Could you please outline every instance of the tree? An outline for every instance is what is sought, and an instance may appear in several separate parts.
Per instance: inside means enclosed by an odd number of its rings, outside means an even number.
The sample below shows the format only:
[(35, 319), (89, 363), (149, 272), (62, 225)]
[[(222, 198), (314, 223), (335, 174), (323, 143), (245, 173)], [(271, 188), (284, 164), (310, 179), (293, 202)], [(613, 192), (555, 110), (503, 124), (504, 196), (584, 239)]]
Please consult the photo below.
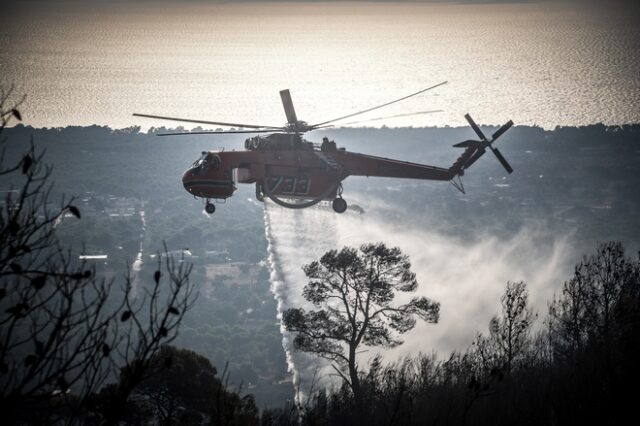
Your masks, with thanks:
[[(118, 385), (118, 391), (107, 412), (101, 414), (104, 420), (115, 423), (133, 388), (147, 378), (147, 367), (162, 345), (173, 340), (184, 315), (193, 303), (192, 287), (189, 283), (190, 266), (166, 256), (160, 258), (151, 285), (142, 290), (143, 280), (134, 281), (130, 273), (121, 285), (97, 275), (95, 269), (81, 263), (57, 237), (57, 227), (63, 220), (81, 220), (81, 212), (73, 203), (74, 199), (63, 200), (56, 206), (51, 200), (51, 167), (43, 163), (43, 152), (37, 152), (33, 143), (19, 158), (10, 160), (4, 149), (0, 151), (0, 176), (4, 184), (11, 185), (0, 211), (0, 410), (6, 423), (72, 423), (87, 415), (89, 398), (119, 369), (130, 371), (127, 381)], [(11, 92), (0, 91), (0, 134), (12, 119), (20, 120), (19, 102), (11, 104)]]
[(613, 241), (599, 245), (594, 255), (584, 257), (575, 268), (573, 277), (563, 285), (562, 294), (550, 304), (548, 322), (556, 356), (570, 357), (581, 351), (588, 344), (602, 344), (606, 354), (616, 334), (624, 324), (617, 324), (621, 305), (630, 301), (637, 300), (638, 290), (638, 267), (626, 257), (621, 243)]
[(512, 371), (514, 361), (523, 356), (529, 343), (529, 333), (535, 316), (532, 311), (528, 308), (528, 293), (525, 282), (508, 282), (504, 294), (501, 298), (502, 310), (502, 317), (494, 316), (491, 320), (489, 326), (490, 338), (495, 344), (498, 355), (508, 374)]
[[(637, 361), (640, 342), (640, 261), (626, 258), (621, 242), (612, 241), (598, 245), (594, 254), (586, 256), (577, 264), (570, 280), (564, 283), (561, 294), (550, 304), (547, 322), (553, 364), (557, 371), (553, 390), (564, 405), (558, 407), (559, 420), (620, 423), (626, 418), (626, 414), (635, 407), (634, 394), (627, 391), (640, 381), (640, 368)], [(579, 404), (587, 408), (577, 416), (573, 407)]]
[(556, 356), (566, 358), (571, 358), (582, 351), (586, 343), (588, 326), (590, 313), (588, 309), (590, 289), (581, 270), (582, 264), (576, 266), (574, 276), (563, 284), (561, 296), (555, 297), (549, 306), (549, 315), (547, 320), (550, 333), (551, 342)]
[(414, 292), (418, 285), (409, 260), (398, 247), (390, 248), (381, 243), (365, 244), (358, 249), (345, 247), (339, 251), (332, 250), (324, 254), (319, 261), (315, 261), (302, 268), (310, 280), (303, 290), (304, 297), (320, 309), (307, 312), (299, 308), (288, 309), (282, 317), (286, 330), (297, 333), (293, 343), (296, 349), (313, 353), (331, 361), (333, 367), (349, 386), (358, 402), (362, 396), (356, 356), (358, 347), (362, 344), (369, 346), (394, 347), (403, 343), (399, 336), (416, 326), (416, 317), (431, 323), (437, 323), (439, 315), (439, 304), (424, 297), (414, 297), (406, 304), (392, 305), (397, 292)]
[(464, 404), (462, 412), (462, 424), (466, 424), (471, 409), (478, 401), (494, 394), (505, 376), (505, 372), (510, 376), (517, 373), (515, 366), (521, 366), (523, 360), (530, 355), (531, 340), (529, 334), (533, 321), (536, 317), (528, 307), (528, 294), (525, 282), (508, 282), (501, 300), (502, 311), (500, 316), (496, 315), (489, 321), (489, 335), (477, 334), (475, 339), (457, 367), (457, 378), (464, 378), (465, 371), (469, 374)]
[(165, 345), (153, 358), (149, 370), (149, 379), (136, 388), (135, 393), (146, 397), (143, 401), (151, 405), (151, 409), (161, 424), (175, 424), (179, 423), (202, 424), (207, 417), (215, 424), (255, 425), (258, 421), (258, 411), (252, 395), (241, 397), (235, 392), (228, 390), (228, 375), (226, 368), (221, 377), (217, 377), (217, 371), (208, 359), (190, 350)]

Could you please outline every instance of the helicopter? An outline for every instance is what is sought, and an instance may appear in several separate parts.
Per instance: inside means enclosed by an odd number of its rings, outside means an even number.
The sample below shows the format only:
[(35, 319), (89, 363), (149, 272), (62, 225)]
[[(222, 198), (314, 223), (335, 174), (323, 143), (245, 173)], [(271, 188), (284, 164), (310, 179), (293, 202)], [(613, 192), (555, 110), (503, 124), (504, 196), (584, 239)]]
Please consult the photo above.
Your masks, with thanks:
[(157, 136), (234, 133), (257, 134), (246, 139), (242, 151), (206, 151), (183, 173), (182, 182), (184, 187), (193, 197), (204, 199), (205, 211), (211, 215), (217, 210), (211, 200), (225, 200), (234, 194), (237, 184), (255, 184), (256, 199), (263, 202), (267, 197), (280, 206), (292, 209), (302, 209), (329, 200), (335, 213), (344, 213), (348, 206), (343, 197), (342, 182), (349, 176), (360, 176), (449, 181), (460, 191), (464, 193), (461, 177), (489, 148), (508, 173), (512, 173), (513, 169), (501, 153), (493, 145), (496, 139), (509, 129), (514, 123), (510, 120), (487, 138), (468, 113), (464, 116), (480, 140), (466, 140), (452, 146), (465, 149), (449, 168), (445, 168), (350, 152), (325, 137), (320, 145), (303, 139), (304, 132), (330, 127), (334, 122), (346, 119), (396, 103), (443, 85), (446, 81), (395, 100), (347, 115), (313, 124), (298, 120), (289, 90), (279, 91), (287, 120), (283, 127), (208, 121), (134, 113), (134, 116), (157, 119), (241, 128), (243, 130), (228, 130), (164, 133)]

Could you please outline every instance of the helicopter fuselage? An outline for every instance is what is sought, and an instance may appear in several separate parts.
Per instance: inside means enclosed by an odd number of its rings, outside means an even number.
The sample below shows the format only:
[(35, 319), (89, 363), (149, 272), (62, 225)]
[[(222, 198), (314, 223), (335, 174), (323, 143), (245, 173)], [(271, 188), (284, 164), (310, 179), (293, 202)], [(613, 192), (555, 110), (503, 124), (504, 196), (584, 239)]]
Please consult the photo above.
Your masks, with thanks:
[(455, 174), (453, 170), (349, 152), (342, 148), (337, 149), (335, 143), (327, 140), (320, 146), (304, 140), (297, 135), (283, 134), (274, 134), (267, 137), (258, 137), (247, 139), (245, 146), (248, 150), (238, 151), (215, 151), (203, 152), (201, 157), (185, 173), (182, 180), (186, 190), (194, 196), (209, 199), (225, 199), (233, 195), (237, 183), (256, 184), (256, 193), (259, 199), (264, 195), (273, 199), (278, 198), (322, 201), (335, 199), (341, 195), (341, 183), (348, 176), (369, 176), (440, 180), (451, 180)]

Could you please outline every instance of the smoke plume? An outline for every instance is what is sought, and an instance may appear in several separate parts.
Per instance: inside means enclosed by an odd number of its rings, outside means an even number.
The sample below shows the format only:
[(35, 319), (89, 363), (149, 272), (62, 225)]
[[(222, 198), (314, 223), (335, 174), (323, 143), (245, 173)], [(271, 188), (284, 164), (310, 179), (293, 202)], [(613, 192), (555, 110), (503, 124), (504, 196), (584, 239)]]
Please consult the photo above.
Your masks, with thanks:
[[(570, 248), (571, 237), (554, 235), (541, 224), (529, 223), (507, 238), (474, 232), (471, 238), (447, 235), (412, 223), (409, 212), (405, 212), (392, 221), (374, 213), (359, 214), (350, 210), (341, 215), (335, 214), (330, 207), (322, 206), (301, 210), (288, 210), (267, 202), (265, 209), (265, 220), (271, 268), (272, 290), (278, 301), (279, 314), (291, 307), (312, 308), (302, 297), (302, 289), (308, 283), (301, 266), (321, 257), (327, 250), (340, 248), (346, 245), (356, 247), (364, 243), (381, 241), (390, 246), (397, 246), (410, 257), (419, 285), (416, 293), (396, 296), (397, 303), (416, 295), (423, 295), (441, 303), (441, 313), (439, 324), (419, 324), (403, 337), (404, 344), (394, 349), (368, 348), (360, 356), (361, 366), (379, 352), (388, 363), (404, 356), (436, 351), (443, 357), (452, 351), (467, 349), (478, 331), (486, 332), (489, 320), (500, 311), (500, 298), (508, 281), (527, 281), (531, 304), (542, 318), (546, 313), (547, 303), (568, 277), (574, 260)], [(310, 355), (294, 351), (292, 345), (292, 337), (283, 329), (283, 344), (296, 387), (302, 395), (310, 389), (314, 372), (319, 371), (318, 387), (339, 383), (327, 364)], [(368, 205), (384, 211), (384, 201), (369, 198)]]

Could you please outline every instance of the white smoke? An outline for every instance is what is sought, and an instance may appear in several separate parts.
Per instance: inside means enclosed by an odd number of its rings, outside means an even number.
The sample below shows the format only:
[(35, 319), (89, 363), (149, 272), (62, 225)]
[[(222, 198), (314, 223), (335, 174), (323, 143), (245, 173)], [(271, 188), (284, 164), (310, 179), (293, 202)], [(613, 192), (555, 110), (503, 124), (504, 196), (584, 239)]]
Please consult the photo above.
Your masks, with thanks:
[(404, 337), (405, 344), (384, 354), (386, 358), (395, 358), (405, 355), (436, 350), (441, 354), (466, 348), (471, 342), (478, 331), (485, 331), (491, 317), (500, 311), (499, 300), (504, 291), (507, 281), (524, 281), (528, 284), (531, 306), (543, 316), (546, 311), (548, 301), (570, 273), (569, 236), (552, 238), (536, 225), (527, 226), (506, 240), (490, 235), (485, 235), (470, 242), (466, 239), (447, 236), (425, 230), (370, 221), (364, 216), (342, 216), (338, 218), (338, 232), (342, 236), (355, 229), (359, 230), (356, 235), (340, 240), (338, 246), (348, 245), (357, 246), (363, 243), (382, 241), (389, 246), (398, 246), (412, 261), (412, 270), (416, 273), (419, 285), (417, 293), (401, 294), (396, 297), (397, 303), (418, 295), (428, 297), (441, 303), (440, 320), (437, 325), (420, 323)]
[[(377, 353), (382, 353), (385, 361), (394, 361), (404, 356), (437, 351), (442, 357), (454, 350), (463, 350), (469, 346), (478, 331), (486, 331), (489, 320), (500, 311), (500, 298), (508, 281), (527, 281), (531, 305), (543, 318), (546, 313), (547, 303), (570, 274), (573, 261), (570, 243), (571, 237), (553, 235), (541, 225), (528, 224), (505, 240), (493, 235), (474, 235), (470, 237), (453, 237), (415, 225), (408, 220), (387, 221), (374, 214), (359, 214), (349, 211), (341, 215), (336, 214), (327, 206), (294, 211), (266, 203), (265, 216), (272, 274), (272, 289), (277, 300), (279, 313), (290, 307), (311, 308), (301, 295), (307, 280), (301, 268), (305, 264), (318, 259), (329, 249), (339, 249), (346, 245), (357, 247), (364, 243), (382, 241), (389, 246), (397, 246), (410, 257), (419, 285), (416, 293), (398, 295), (395, 301), (399, 303), (417, 295), (423, 295), (441, 303), (440, 320), (438, 324), (419, 323), (412, 331), (403, 336), (405, 343), (394, 349), (370, 348), (360, 356), (360, 365), (365, 365), (369, 359)], [(307, 392), (315, 369), (320, 368), (320, 386), (340, 382), (331, 376), (327, 363), (309, 355), (293, 351), (291, 337), (283, 330), (283, 343), (296, 388)], [(367, 206), (384, 209), (384, 201), (368, 198)]]

